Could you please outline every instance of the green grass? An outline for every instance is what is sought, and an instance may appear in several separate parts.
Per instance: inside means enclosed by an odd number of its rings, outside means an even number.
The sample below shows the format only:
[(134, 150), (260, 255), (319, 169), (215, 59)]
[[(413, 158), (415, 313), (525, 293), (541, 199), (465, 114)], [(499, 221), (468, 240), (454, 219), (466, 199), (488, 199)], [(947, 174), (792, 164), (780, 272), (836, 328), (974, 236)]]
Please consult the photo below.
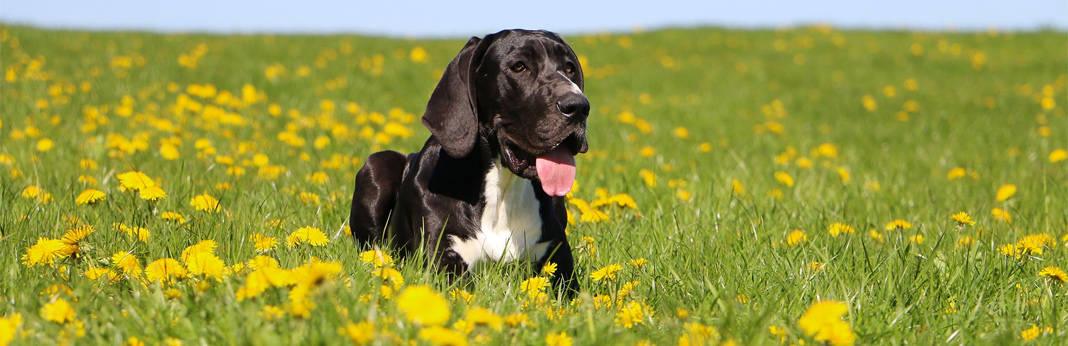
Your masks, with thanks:
[[(484, 307), (502, 316), (526, 312), (531, 324), (499, 329), (478, 325), (465, 337), (473, 344), (543, 344), (549, 335), (564, 332), (577, 344), (674, 344), (707, 336), (706, 343), (780, 344), (768, 327), (785, 332), (784, 344), (820, 344), (801, 330), (798, 320), (816, 300), (844, 301), (857, 344), (1056, 344), (1068, 336), (1068, 284), (1037, 275), (1045, 266), (1068, 267), (1068, 173), (1065, 161), (1051, 162), (1050, 154), (1068, 147), (1065, 36), (1060, 32), (990, 33), (840, 31), (819, 27), (778, 30), (675, 29), (624, 34), (565, 37), (584, 61), (587, 94), (594, 108), (590, 119), (590, 152), (579, 157), (576, 199), (594, 202), (599, 190), (632, 196), (638, 208), (598, 207), (609, 219), (583, 223), (578, 208), (570, 208), (577, 222), (568, 227), (583, 290), (577, 301), (555, 300), (525, 306), (521, 283), (532, 276), (529, 267), (513, 264), (486, 266), (458, 286), (475, 296), (469, 303), (448, 297), (453, 288), (417, 257), (395, 263), (408, 286), (429, 285), (449, 299), (451, 328), (470, 307)], [(14, 344), (118, 344), (135, 338), (151, 345), (173, 338), (187, 344), (335, 344), (344, 340), (337, 328), (369, 320), (375, 330), (371, 343), (428, 342), (418, 336), (425, 327), (407, 320), (393, 299), (385, 296), (345, 230), (354, 175), (368, 154), (383, 149), (418, 151), (428, 134), (417, 120), (438, 77), (465, 40), (405, 40), (352, 36), (230, 36), (56, 31), (0, 25), (0, 156), (0, 317), (22, 316)], [(120, 274), (114, 282), (85, 278), (87, 268), (115, 268), (111, 255), (131, 250), (143, 266), (162, 257), (181, 259), (184, 248), (205, 239), (217, 241), (216, 255), (230, 266), (255, 257), (252, 232), (274, 237), (282, 244), (265, 253), (287, 269), (304, 265), (313, 257), (341, 264), (342, 272), (313, 289), (309, 299), (317, 305), (307, 318), (262, 316), (265, 305), (287, 309), (291, 287), (275, 287), (254, 298), (238, 301), (236, 292), (247, 283), (247, 270), (220, 280), (193, 276), (164, 286)], [(180, 96), (196, 83), (241, 96), (246, 83), (263, 99), (218, 107), (244, 119), (242, 124), (224, 123), (203, 111), (174, 111)], [(31, 267), (22, 258), (40, 237), (58, 238), (76, 224), (89, 224), (97, 230), (79, 244), (79, 257)], [(135, 169), (156, 180), (168, 196), (153, 204), (119, 188), (118, 175)], [(601, 294), (623, 303), (642, 302), (649, 310), (631, 329), (616, 321), (619, 305), (597, 308), (592, 301)], [(383, 132), (373, 112), (413, 129), (415, 135), (382, 143), (361, 134)], [(327, 246), (285, 246), (286, 236), (303, 226), (317, 227), (331, 239)], [(50, 322), (39, 311), (57, 298), (72, 304), (75, 322)], [(1041, 233), (1052, 239), (1018, 256), (1002, 254), (1002, 247)], [(221, 200), (219, 214), (194, 210), (189, 199), (205, 192)], [(108, 194), (96, 205), (75, 205), (75, 197), (89, 187)], [(116, 230), (115, 223), (143, 227), (152, 233), (147, 241), (138, 241)], [(623, 265), (615, 280), (594, 281), (589, 274), (611, 264)], [(260, 176), (257, 153), (281, 168), (278, 177)], [(827, 229), (835, 222), (850, 225), (856, 232), (832, 238)], [(179, 57), (195, 51), (205, 47), (194, 68), (179, 65)], [(289, 131), (306, 142), (300, 148), (282, 143), (278, 134)], [(1018, 191), (1004, 202), (995, 200), (998, 188), (1013, 183)], [(165, 141), (178, 147), (178, 159), (166, 160), (159, 150)], [(23, 197), (28, 186), (39, 186), (51, 201)], [(949, 216), (964, 211), (976, 224), (960, 228)], [(911, 229), (887, 231), (884, 226), (897, 218), (911, 222)], [(163, 211), (179, 212), (188, 220), (180, 224), (160, 219)], [(786, 241), (793, 230), (804, 230), (807, 240), (793, 245)], [(647, 133), (621, 116), (628, 113), (650, 125)], [(616, 297), (619, 288), (631, 280), (639, 283), (629, 295)], [(424, 48), (428, 61), (412, 61), (411, 50)], [(1009, 211), (1011, 223), (994, 218), (993, 208)], [(1027, 342), (1022, 333), (1035, 325), (1041, 332)], [(816, 151), (825, 142), (837, 149), (834, 156)], [(792, 187), (778, 181), (776, 171), (790, 175)], [(37, 150), (44, 137), (55, 143), (49, 151)], [(967, 172), (960, 179), (946, 177), (958, 166)], [(324, 184), (308, 178), (319, 171), (329, 178)], [(655, 186), (645, 183), (641, 170), (654, 174)], [(301, 201), (300, 193), (317, 195), (318, 203)], [(274, 79), (265, 72), (273, 66), (284, 68)], [(87, 118), (94, 108), (108, 121)], [(231, 166), (244, 168), (244, 175), (227, 174)], [(189, 96), (206, 107), (216, 100)], [(708, 336), (687, 332), (711, 326)], [(195, 145), (205, 138), (215, 153)], [(648, 262), (639, 269), (630, 262), (641, 257)], [(130, 115), (119, 115), (127, 96)], [(114, 135), (133, 143), (124, 149)], [(735, 180), (745, 193), (731, 191)], [(876, 105), (866, 110), (865, 95)]]

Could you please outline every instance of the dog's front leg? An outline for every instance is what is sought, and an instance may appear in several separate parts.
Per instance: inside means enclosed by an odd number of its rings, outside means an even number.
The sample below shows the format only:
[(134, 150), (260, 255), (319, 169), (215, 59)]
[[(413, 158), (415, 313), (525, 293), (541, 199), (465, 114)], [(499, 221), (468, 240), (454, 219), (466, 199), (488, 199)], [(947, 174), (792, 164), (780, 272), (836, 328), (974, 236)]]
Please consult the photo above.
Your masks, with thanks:
[[(547, 259), (548, 262), (556, 263), (557, 267), (551, 279), (553, 285), (558, 291), (563, 290), (566, 297), (574, 297), (580, 289), (579, 284), (574, 272), (575, 270), (574, 260), (569, 243), (565, 240), (559, 241), (555, 247), (550, 248), (550, 253)], [(545, 262), (544, 260), (537, 268), (540, 269)]]

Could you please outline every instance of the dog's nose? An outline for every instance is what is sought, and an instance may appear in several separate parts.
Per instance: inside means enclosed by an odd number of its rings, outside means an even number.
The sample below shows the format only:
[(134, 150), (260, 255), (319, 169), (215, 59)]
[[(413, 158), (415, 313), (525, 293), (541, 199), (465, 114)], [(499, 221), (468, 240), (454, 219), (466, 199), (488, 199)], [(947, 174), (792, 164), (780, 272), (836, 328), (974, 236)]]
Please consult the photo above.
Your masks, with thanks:
[(562, 114), (568, 118), (575, 121), (581, 121), (587, 119), (590, 109), (590, 104), (587, 98), (581, 94), (568, 94), (557, 102), (558, 107)]

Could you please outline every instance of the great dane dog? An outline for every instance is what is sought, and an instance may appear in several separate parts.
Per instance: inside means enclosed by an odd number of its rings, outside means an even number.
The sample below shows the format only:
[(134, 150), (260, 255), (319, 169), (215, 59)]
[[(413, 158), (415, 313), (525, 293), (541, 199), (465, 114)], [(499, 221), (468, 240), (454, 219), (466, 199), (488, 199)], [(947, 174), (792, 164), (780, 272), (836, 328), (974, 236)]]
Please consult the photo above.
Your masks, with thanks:
[(479, 262), (521, 260), (535, 263), (537, 269), (548, 260), (558, 265), (552, 280), (555, 286), (573, 293), (579, 288), (573, 277), (575, 263), (565, 233), (567, 214), (565, 197), (576, 179), (575, 155), (587, 152), (586, 131), (590, 105), (583, 92), (583, 74), (576, 53), (556, 34), (546, 31), (506, 30), (480, 38), (472, 37), (447, 67), (429, 99), (422, 121), (432, 134), (421, 150), (406, 156), (393, 150), (371, 154), (356, 175), (349, 225), (356, 240), (365, 247), (381, 240), (392, 243), (403, 254), (423, 249), (432, 263), (453, 278), (461, 277)]

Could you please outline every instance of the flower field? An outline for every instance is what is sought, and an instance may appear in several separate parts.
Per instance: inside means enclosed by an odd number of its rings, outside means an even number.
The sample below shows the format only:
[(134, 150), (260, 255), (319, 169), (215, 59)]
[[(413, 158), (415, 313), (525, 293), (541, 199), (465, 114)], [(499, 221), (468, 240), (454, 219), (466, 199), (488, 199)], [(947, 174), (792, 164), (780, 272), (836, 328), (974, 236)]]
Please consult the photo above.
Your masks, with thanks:
[(569, 199), (569, 234), (582, 291), (571, 300), (547, 283), (555, 265), (535, 268), (520, 263), (488, 264), (452, 285), (417, 256), (398, 259), (392, 249), (358, 249), (346, 227), (355, 173), (369, 154), (381, 150), (416, 151), (429, 134), (418, 122), (434, 84), (465, 40), (424, 40), (350, 36), (164, 34), (62, 31), (0, 25), (0, 298), (0, 345), (288, 345), (292, 344), (449, 345), (645, 345), (1062, 344), (1068, 337), (1068, 89), (1064, 33), (845, 31), (823, 26), (773, 30), (679, 29), (565, 36), (581, 59), (591, 104), (589, 152), (577, 157), (578, 178)]

